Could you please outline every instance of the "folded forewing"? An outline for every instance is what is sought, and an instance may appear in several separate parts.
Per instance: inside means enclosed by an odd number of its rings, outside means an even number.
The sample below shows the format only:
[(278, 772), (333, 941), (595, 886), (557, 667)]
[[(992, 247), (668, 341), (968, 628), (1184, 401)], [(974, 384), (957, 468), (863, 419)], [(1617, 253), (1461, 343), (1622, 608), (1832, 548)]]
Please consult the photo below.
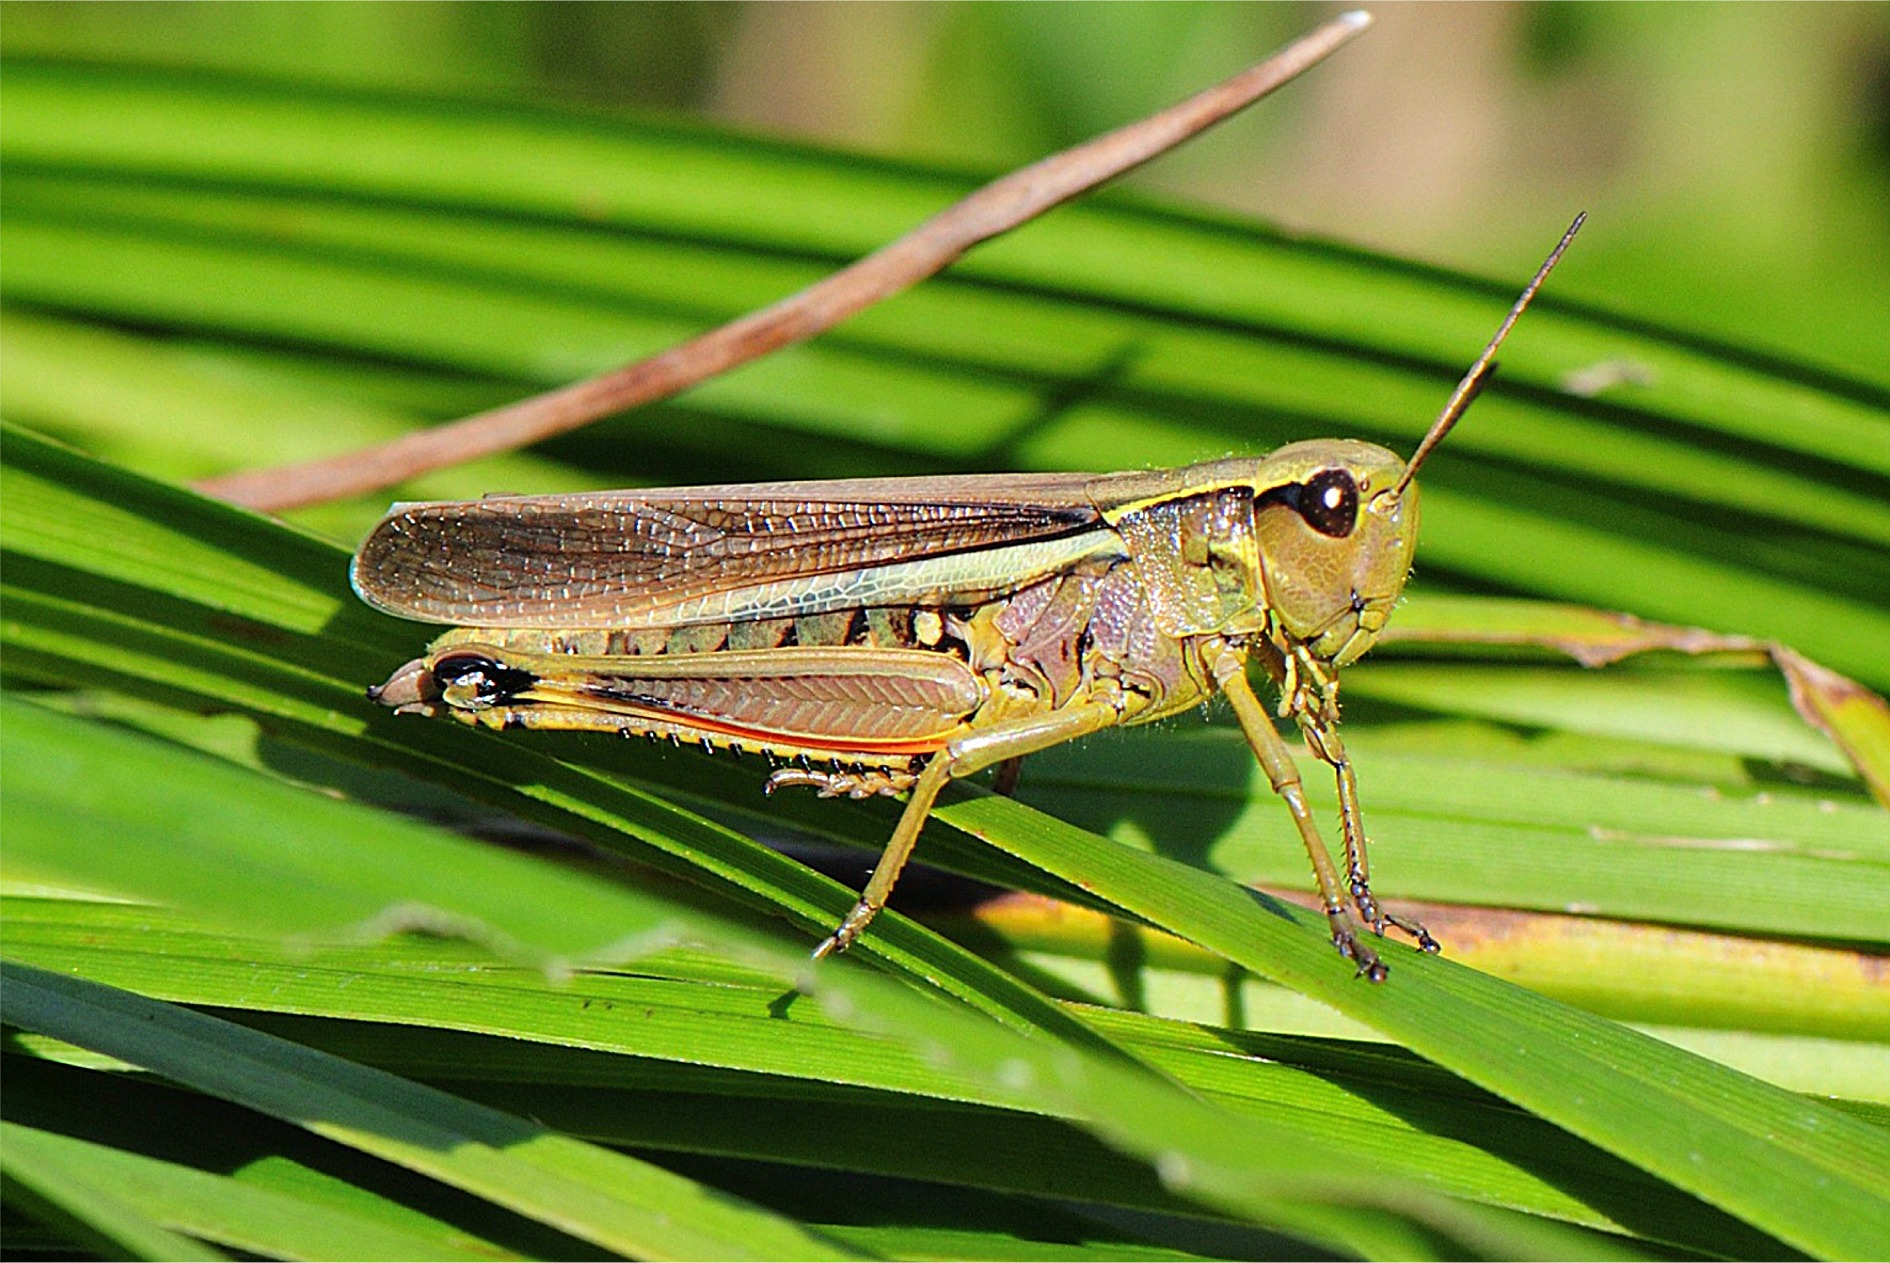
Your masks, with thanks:
[(659, 626), (816, 613), (851, 606), (983, 599), (1117, 546), (1090, 496), (1093, 474), (974, 476), (738, 485), (397, 505), (373, 532), (354, 561), (354, 584), (365, 600), (391, 613), (427, 621), (489, 627)]

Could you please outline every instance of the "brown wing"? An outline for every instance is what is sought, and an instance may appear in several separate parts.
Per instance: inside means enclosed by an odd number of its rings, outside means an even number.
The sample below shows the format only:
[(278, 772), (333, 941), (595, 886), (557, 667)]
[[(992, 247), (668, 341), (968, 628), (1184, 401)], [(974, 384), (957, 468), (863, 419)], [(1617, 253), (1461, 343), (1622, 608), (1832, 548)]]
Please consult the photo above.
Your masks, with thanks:
[(1088, 493), (1092, 474), (973, 476), (735, 485), (397, 505), (370, 535), (353, 562), (354, 587), (367, 602), (394, 614), (426, 621), (489, 627), (659, 626), (812, 613), (864, 604), (981, 599), (1113, 544)]

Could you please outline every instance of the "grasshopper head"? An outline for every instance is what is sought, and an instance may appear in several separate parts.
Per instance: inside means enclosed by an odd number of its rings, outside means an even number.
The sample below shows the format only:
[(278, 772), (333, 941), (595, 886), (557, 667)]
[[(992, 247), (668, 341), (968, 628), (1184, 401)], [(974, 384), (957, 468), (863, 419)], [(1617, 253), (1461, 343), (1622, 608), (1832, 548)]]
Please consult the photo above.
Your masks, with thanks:
[(1343, 668), (1363, 654), (1383, 629), (1409, 575), (1418, 524), (1418, 492), (1412, 476), (1465, 412), (1494, 370), (1496, 352), (1585, 221), (1585, 213), (1577, 217), (1533, 277), (1407, 462), (1377, 445), (1344, 440), (1302, 442), (1281, 448), (1260, 462), (1256, 482), (1255, 525), (1268, 606), (1278, 627), (1321, 659)]
[(1412, 565), (1418, 522), (1417, 487), (1404, 480), (1405, 463), (1389, 449), (1347, 439), (1295, 443), (1273, 452), (1262, 463), (1255, 499), (1255, 526), (1267, 603), (1279, 627), (1322, 659), (1344, 667), (1370, 648), (1397, 603)]

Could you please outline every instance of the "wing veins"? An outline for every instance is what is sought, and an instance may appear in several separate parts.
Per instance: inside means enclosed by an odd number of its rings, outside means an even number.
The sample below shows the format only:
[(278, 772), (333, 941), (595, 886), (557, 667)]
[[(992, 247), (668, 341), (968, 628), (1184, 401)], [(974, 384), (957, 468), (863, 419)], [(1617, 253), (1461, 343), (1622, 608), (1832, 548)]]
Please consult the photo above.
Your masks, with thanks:
[[(548, 497), (494, 497), (472, 502), (397, 505), (366, 542), (355, 562), (355, 588), (374, 605), (405, 617), (482, 626), (633, 625), (640, 610), (684, 604), (706, 607), (717, 594), (767, 588), (771, 584), (1056, 539), (1094, 530), (1101, 517), (1083, 494), (1089, 475), (1021, 475), (979, 479), (897, 479), (703, 488)], [(871, 492), (907, 497), (871, 500)]]

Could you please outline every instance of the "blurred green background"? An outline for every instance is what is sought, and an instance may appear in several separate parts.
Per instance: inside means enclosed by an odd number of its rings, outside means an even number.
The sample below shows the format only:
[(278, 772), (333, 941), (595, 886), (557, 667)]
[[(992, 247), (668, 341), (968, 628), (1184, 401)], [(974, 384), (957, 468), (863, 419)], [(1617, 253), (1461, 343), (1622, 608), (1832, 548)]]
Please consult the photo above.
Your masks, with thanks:
[[(1379, 5), (1377, 29), (1279, 98), (1132, 178), (1139, 187), (1263, 217), (1284, 226), (1479, 273), (1501, 272), (1548, 245), (1576, 208), (1594, 216), (1568, 295), (1872, 379), (1890, 382), (1890, 6), (1879, 4), (1411, 4)], [(83, 4), (9, 2), (0, 9), (0, 52), (132, 62), (384, 89), (587, 103), (603, 109), (679, 112), (750, 130), (977, 170), (999, 170), (1141, 114), (1259, 57), (1336, 9), (1304, 4), (439, 4), (433, 3)]]

